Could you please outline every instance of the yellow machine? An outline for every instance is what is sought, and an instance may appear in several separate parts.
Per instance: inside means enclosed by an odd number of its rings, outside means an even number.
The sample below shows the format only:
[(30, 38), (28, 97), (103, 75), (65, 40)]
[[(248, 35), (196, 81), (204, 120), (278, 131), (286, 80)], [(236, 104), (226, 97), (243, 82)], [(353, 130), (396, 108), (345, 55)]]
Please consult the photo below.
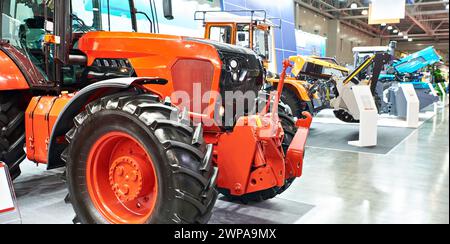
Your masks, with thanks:
[[(293, 56), (289, 58), (294, 64), (292, 71), (292, 76), (285, 80), (282, 101), (290, 107), (294, 116), (299, 118), (302, 117), (302, 112), (307, 111), (315, 115), (323, 109), (331, 107), (330, 102), (334, 97), (335, 85), (337, 84), (333, 81), (338, 78), (342, 78), (347, 76), (350, 71), (346, 68), (338, 65), (336, 61), (332, 58), (325, 58), (313, 56)], [(277, 86), (279, 81), (278, 77), (270, 77), (266, 80), (275, 87)]]

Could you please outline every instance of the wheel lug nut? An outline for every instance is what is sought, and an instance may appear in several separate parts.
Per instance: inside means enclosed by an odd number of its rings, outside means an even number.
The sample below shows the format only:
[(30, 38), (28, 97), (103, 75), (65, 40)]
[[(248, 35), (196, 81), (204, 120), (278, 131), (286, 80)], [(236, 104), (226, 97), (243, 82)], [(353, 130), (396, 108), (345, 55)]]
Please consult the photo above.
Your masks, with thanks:
[(131, 179), (133, 182), (137, 182), (138, 180), (138, 172), (137, 171), (133, 171), (133, 173)]
[(117, 167), (117, 171), (116, 171), (118, 176), (122, 176), (124, 173), (124, 168), (120, 166), (121, 167)]
[(125, 185), (122, 186), (120, 190), (121, 190), (122, 194), (127, 195), (129, 194), (129, 186), (125, 184)]

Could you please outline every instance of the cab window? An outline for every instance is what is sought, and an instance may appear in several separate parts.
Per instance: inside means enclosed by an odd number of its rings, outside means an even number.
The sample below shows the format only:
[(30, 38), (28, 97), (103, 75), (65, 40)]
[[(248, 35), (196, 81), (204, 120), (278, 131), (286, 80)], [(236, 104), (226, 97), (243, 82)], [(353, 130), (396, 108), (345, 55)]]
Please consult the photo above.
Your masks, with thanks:
[(238, 24), (237, 27), (237, 36), (236, 45), (251, 49), (250, 44), (250, 25), (248, 24)]
[(34, 63), (41, 73), (50, 73), (49, 67), (47, 64), (52, 61), (52, 55), (46, 56), (43, 50), (44, 48), (44, 38), (45, 34), (49, 33), (53, 30), (45, 30), (46, 23), (53, 22), (53, 0), (31, 0), (27, 1), (19, 0), (3, 0), (1, 4), (2, 14), (1, 18), (2, 18), (1, 38), (8, 41), (13, 46), (24, 54)]
[(209, 39), (222, 43), (226, 43), (231, 44), (231, 33), (232, 31), (230, 26), (214, 26), (210, 27), (210, 35)]
[(126, 2), (119, 0), (72, 0), (72, 22), (73, 32), (77, 32), (104, 31), (118, 31), (131, 32), (133, 31), (131, 17), (130, 5)]

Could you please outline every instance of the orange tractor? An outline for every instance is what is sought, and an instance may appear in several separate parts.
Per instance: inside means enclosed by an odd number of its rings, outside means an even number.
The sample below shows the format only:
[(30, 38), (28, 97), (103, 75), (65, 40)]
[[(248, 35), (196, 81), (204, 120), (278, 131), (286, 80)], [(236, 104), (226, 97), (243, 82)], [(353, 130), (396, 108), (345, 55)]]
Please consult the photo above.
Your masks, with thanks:
[[(269, 113), (268, 104), (256, 113), (231, 116), (233, 121), (223, 124), (226, 105), (236, 106), (235, 102), (222, 99), (227, 92), (259, 92), (264, 82), (264, 71), (262, 62), (254, 52), (246, 49), (193, 38), (155, 34), (159, 30), (156, 5), (153, 0), (110, 1), (106, 0), (13, 0), (1, 2), (0, 83), (0, 160), (8, 165), (13, 179), (20, 175), (19, 164), (27, 157), (30, 161), (47, 165), (48, 169), (65, 167), (69, 194), (68, 198), (76, 213), (75, 223), (207, 223), (218, 195), (217, 189), (227, 196), (245, 201), (268, 199), (282, 192), (294, 178), (301, 176), (305, 143), (312, 117), (297, 121), (281, 120), (275, 108)], [(163, 0), (162, 4), (165, 18), (173, 20), (171, 0)], [(276, 109), (282, 85), (270, 95)], [(175, 94), (182, 92), (190, 98), (187, 103), (181, 103)], [(137, 9), (136, 6), (148, 6), (147, 10)], [(289, 64), (285, 63), (284, 79)], [(197, 91), (202, 99), (196, 99)]]

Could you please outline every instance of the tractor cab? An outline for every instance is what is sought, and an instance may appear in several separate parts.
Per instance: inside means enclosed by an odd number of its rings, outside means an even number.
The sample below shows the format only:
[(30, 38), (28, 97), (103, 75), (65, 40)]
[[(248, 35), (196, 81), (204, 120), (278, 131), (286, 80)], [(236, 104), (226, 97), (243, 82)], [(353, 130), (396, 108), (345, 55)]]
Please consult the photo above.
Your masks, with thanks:
[[(0, 6), (2, 16), (0, 20), (1, 30), (2, 49), (7, 49), (8, 55), (14, 57), (29, 70), (25, 71), (30, 88), (50, 90), (54, 88), (77, 89), (95, 81), (131, 76), (133, 72), (126, 60), (101, 60), (102, 64), (88, 66), (87, 54), (82, 52), (79, 48), (79, 40), (88, 33), (97, 32), (127, 32), (158, 33), (159, 29), (155, 0), (127, 0), (127, 4), (121, 0), (75, 0), (65, 1), (43, 0), (4, 0)], [(171, 5), (164, 4), (165, 18), (173, 18), (171, 12)]]
[(274, 24), (273, 19), (267, 18), (267, 13), (263, 10), (251, 10), (245, 11), (236, 10), (234, 11), (199, 11), (195, 13), (195, 20), (202, 21), (205, 29), (204, 38), (219, 42), (240, 46), (251, 49), (257, 53), (264, 61), (266, 69), (276, 72), (275, 48), (274, 41), (274, 28), (280, 28), (281, 25)]

